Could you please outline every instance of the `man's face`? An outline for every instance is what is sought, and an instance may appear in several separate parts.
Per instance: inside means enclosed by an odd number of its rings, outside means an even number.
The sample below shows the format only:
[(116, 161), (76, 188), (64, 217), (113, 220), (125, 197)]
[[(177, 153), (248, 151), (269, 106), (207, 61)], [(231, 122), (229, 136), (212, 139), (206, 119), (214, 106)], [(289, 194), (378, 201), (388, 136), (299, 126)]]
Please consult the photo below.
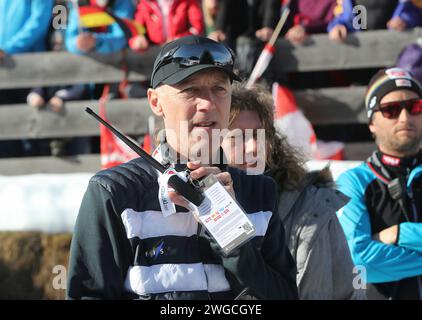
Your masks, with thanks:
[(186, 150), (191, 154), (192, 149), (207, 148), (209, 156), (213, 154), (211, 137), (213, 129), (226, 129), (229, 121), (231, 98), (231, 83), (229, 78), (223, 71), (214, 71), (204, 70), (193, 75), (177, 85), (162, 85), (155, 89), (149, 89), (148, 94), (148, 98), (151, 106), (155, 114), (162, 117), (165, 125), (167, 141), (173, 149), (187, 157)]
[[(387, 119), (379, 112), (374, 113), (371, 124), (369, 126), (371, 132), (375, 135), (377, 144), (381, 151), (391, 155), (400, 157), (414, 155), (419, 149), (420, 144), (422, 141), (422, 115), (410, 115), (405, 108), (401, 112), (397, 119)], [(396, 101), (402, 101), (420, 98), (417, 94), (408, 90), (398, 90), (385, 95), (380, 102), (381, 104)]]
[(230, 165), (245, 170), (254, 174), (259, 174), (263, 172), (265, 168), (266, 159), (265, 144), (265, 133), (263, 130), (263, 126), (258, 114), (254, 111), (242, 110), (229, 127), (229, 132), (223, 142), (223, 148)]

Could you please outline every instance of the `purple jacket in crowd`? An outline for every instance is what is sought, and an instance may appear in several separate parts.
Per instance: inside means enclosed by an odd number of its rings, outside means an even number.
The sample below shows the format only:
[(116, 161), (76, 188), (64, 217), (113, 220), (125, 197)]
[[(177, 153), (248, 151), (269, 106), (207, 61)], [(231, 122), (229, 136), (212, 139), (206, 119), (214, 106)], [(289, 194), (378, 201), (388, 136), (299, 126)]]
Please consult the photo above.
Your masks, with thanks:
[(290, 8), (291, 12), (288, 20), (286, 24), (286, 31), (296, 24), (302, 24), (308, 34), (319, 33), (325, 33), (327, 28), (328, 23), (334, 18), (334, 9), (336, 5), (336, 0), (292, 0), (290, 3)]

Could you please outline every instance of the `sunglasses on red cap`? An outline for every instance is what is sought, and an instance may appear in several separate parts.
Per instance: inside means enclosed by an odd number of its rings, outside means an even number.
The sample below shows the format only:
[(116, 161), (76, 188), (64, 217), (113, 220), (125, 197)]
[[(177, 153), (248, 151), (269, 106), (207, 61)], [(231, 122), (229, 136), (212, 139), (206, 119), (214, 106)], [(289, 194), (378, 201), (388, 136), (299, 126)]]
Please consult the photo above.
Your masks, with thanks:
[(374, 112), (380, 111), (385, 118), (390, 119), (397, 119), (400, 115), (403, 109), (406, 109), (410, 115), (418, 115), (422, 113), (422, 99), (410, 99), (412, 100), (398, 101), (391, 102), (380, 104), (378, 107), (374, 108)]

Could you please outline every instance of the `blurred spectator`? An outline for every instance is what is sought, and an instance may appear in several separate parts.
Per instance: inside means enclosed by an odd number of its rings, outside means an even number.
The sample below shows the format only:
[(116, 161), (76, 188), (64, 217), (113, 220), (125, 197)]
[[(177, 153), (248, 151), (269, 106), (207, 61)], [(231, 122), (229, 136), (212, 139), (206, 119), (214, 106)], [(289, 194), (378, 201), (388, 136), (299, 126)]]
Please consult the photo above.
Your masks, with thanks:
[(59, 113), (63, 113), (64, 103), (65, 101), (78, 100), (82, 100), (86, 95), (88, 87), (85, 85), (75, 85), (71, 86), (63, 86), (43, 88), (33, 88), (27, 97), (27, 101), (28, 105), (36, 109), (44, 108), (47, 104), (50, 109), (55, 112)]
[[(215, 31), (209, 34), (210, 38), (217, 41), (222, 41), (234, 49), (236, 45), (236, 39), (240, 36), (245, 36), (251, 38), (257, 38), (265, 42), (269, 40), (280, 16), (281, 3), (280, 0), (219, 0), (218, 5), (218, 10), (216, 20)], [(242, 19), (237, 18), (242, 16)]]
[(405, 70), (411, 72), (418, 82), (422, 83), (422, 40), (420, 37), (416, 42), (409, 45), (404, 48), (399, 55), (396, 62), (396, 66)]
[(202, 0), (203, 13), (204, 17), (205, 27), (205, 32), (208, 36), (211, 32), (215, 31), (215, 27), (216, 17), (218, 13), (219, 5), (219, 0)]
[(22, 0), (18, 1), (0, 0), (0, 50), (10, 54), (41, 51), (45, 50), (45, 39), (49, 26), (53, 4), (53, 0)]
[(285, 33), (285, 38), (294, 43), (301, 43), (304, 41), (307, 34), (325, 33), (329, 22), (334, 18), (334, 10), (336, 6), (336, 0), (291, 0), (289, 6), (290, 10), (290, 14), (282, 33)]
[[(218, 0), (218, 8), (215, 25), (215, 31), (211, 32), (208, 37), (216, 41), (224, 42), (228, 46), (235, 50), (238, 58), (236, 67), (241, 77), (247, 77), (252, 71), (253, 66), (259, 55), (265, 42), (269, 40), (280, 17), (281, 5), (280, 0)], [(242, 19), (237, 18), (242, 16)]]
[(383, 0), (337, 0), (338, 5), (335, 11), (335, 18), (329, 23), (328, 28), (330, 39), (338, 41), (344, 40), (349, 32), (361, 31), (361, 29), (354, 27), (354, 21), (355, 15), (353, 11), (354, 6), (361, 5), (365, 7), (367, 12), (366, 21), (367, 30), (385, 29), (386, 28), (393, 30), (400, 31), (422, 25), (422, 19), (421, 10), (410, 0), (391, 0), (387, 1)]
[[(57, 86), (45, 88), (33, 88), (27, 97), (27, 102), (29, 106), (39, 109), (43, 107), (47, 104), (52, 111), (60, 113), (63, 111), (64, 103), (66, 101), (88, 99), (88, 85), (74, 85), (72, 86)], [(51, 33), (50, 40), (50, 46), (51, 51), (62, 51), (64, 48), (64, 33), (59, 30), (55, 30)]]
[[(66, 36), (66, 47), (68, 51), (79, 54), (93, 51), (104, 54), (115, 52), (127, 47), (127, 41), (124, 32), (118, 23), (114, 23), (109, 26), (102, 28), (81, 28), (79, 22), (80, 17), (75, 6), (71, 6), (68, 20), (68, 24)], [(87, 4), (110, 10), (118, 17), (123, 18), (132, 18), (134, 7), (132, 0), (90, 0)], [(78, 1), (82, 4), (86, 4), (86, 1)]]
[[(44, 51), (46, 46), (46, 37), (52, 13), (53, 0), (24, 0), (18, 1), (0, 0), (0, 65), (6, 54), (12, 55), (22, 53)], [(28, 89), (9, 89), (7, 90), (0, 90), (0, 104), (9, 104), (24, 103)], [(21, 141), (17, 142), (9, 141), (0, 141), (0, 156), (16, 155), (22, 152), (22, 148), (26, 150), (27, 141)]]
[[(78, 85), (63, 86), (43, 87), (33, 88), (27, 97), (27, 104), (37, 110), (45, 107), (54, 112), (63, 114), (65, 101), (80, 100), (89, 99), (89, 85), (78, 84)], [(48, 139), (30, 143), (31, 148), (42, 148), (47, 143), (52, 155), (57, 156), (69, 155), (87, 153), (90, 151), (90, 142), (89, 138), (68, 138), (64, 139)], [(50, 37), (49, 47), (51, 51), (60, 51), (64, 50), (64, 33), (60, 30), (53, 30)]]
[[(46, 46), (46, 38), (52, 12), (53, 0), (24, 0), (18, 1), (0, 0), (0, 64), (6, 54), (14, 54), (31, 52), (44, 51)], [(28, 90), (18, 89), (13, 90), (0, 90), (0, 103), (5, 104), (24, 102), (26, 94)]]
[(422, 24), (422, 16), (420, 8), (421, 2), (418, 7), (415, 3), (419, 3), (418, 1), (406, 0), (401, 0), (396, 10), (392, 19), (388, 21), (387, 26), (390, 29), (398, 31), (403, 31), (403, 30), (421, 26)]
[(204, 35), (204, 21), (200, 1), (196, 0), (140, 0), (135, 13), (135, 20), (146, 28), (146, 36), (140, 35), (130, 42), (130, 48), (136, 51), (144, 50), (148, 47), (150, 43), (158, 45), (189, 35)]

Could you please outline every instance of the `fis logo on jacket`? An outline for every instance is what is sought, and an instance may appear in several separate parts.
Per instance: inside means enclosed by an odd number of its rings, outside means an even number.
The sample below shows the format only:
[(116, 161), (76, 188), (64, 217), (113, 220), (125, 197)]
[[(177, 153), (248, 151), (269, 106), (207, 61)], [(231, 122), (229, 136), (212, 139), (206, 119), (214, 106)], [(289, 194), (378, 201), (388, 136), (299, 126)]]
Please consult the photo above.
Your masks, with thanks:
[(158, 259), (160, 255), (164, 255), (165, 254), (164, 245), (164, 240), (161, 240), (160, 242), (153, 246), (153, 248), (149, 250), (145, 251), (145, 257), (147, 258), (151, 258), (155, 260), (157, 260)]

